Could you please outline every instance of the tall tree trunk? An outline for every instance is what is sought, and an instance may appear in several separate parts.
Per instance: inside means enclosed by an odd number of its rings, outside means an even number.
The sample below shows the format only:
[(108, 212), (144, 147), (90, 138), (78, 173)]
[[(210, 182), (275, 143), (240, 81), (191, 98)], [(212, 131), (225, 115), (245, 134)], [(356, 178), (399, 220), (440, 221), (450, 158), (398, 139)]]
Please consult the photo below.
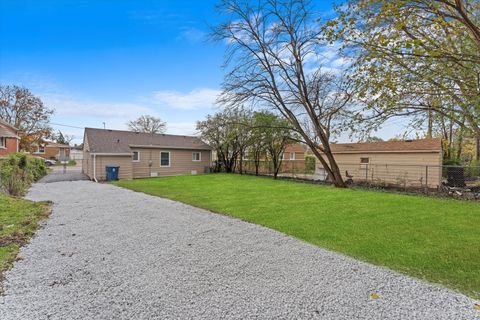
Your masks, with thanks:
[(255, 159), (254, 161), (255, 169), (255, 175), (258, 176), (259, 174), (259, 167), (260, 163), (259, 159)]
[(242, 151), (240, 151), (239, 169), (241, 175), (243, 175), (243, 156), (244, 152)]
[[(463, 144), (464, 133), (465, 129), (463, 125), (458, 128), (459, 132), (457, 140), (456, 157), (456, 159), (460, 160), (462, 154)], [(465, 115), (462, 119), (462, 123), (466, 122), (465, 121)]]
[(433, 124), (433, 116), (432, 111), (429, 107), (428, 114), (428, 125), (427, 134), (427, 138), (431, 139), (432, 138)]
[(476, 150), (476, 160), (479, 161), (480, 161), (480, 134), (477, 134), (475, 138)]
[(452, 120), (450, 120), (449, 126), (448, 149), (448, 158), (450, 159), (452, 158), (453, 140), (453, 126), (454, 124)]
[(463, 146), (463, 141), (464, 131), (463, 127), (458, 129), (460, 130), (457, 140), (456, 157), (457, 160), (461, 159), (462, 150)]
[[(344, 181), (340, 171), (340, 169), (331, 151), (329, 145), (325, 150), (325, 154), (322, 154), (315, 143), (307, 138), (307, 144), (310, 148), (316, 157), (321, 163), (324, 169), (327, 171), (328, 175), (335, 187), (342, 188), (346, 188), (347, 186)], [(325, 156), (329, 162), (326, 161)]]

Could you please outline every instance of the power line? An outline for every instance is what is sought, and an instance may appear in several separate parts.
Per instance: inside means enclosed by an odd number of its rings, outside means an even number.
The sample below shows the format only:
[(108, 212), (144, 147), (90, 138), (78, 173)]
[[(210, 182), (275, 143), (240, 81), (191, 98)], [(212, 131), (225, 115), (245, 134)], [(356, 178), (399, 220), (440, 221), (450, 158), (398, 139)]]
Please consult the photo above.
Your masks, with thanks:
[(50, 122), (50, 124), (58, 126), (68, 127), (72, 128), (81, 129), (85, 129), (85, 127), (81, 127), (69, 125), (62, 124)]

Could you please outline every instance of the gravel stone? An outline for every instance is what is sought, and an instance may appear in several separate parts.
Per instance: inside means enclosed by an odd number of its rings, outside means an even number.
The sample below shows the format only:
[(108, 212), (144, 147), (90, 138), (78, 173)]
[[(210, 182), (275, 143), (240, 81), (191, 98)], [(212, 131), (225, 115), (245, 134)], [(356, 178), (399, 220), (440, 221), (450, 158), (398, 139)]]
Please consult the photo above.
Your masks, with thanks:
[(52, 167), (52, 172), (39, 180), (39, 183), (48, 183), (66, 181), (72, 181), (89, 180), (87, 176), (82, 173), (81, 167), (65, 167), (65, 172), (62, 166)]
[(451, 290), (427, 283), (320, 248), (266, 228), (176, 202), (108, 185), (84, 181), (35, 184), (27, 197), (33, 200), (50, 200), (54, 202), (53, 213), (46, 224), (20, 253), (21, 258), (6, 275), (4, 296), (0, 297), (0, 319), (244, 319), (480, 319), (480, 312), (474, 308), (475, 301)]

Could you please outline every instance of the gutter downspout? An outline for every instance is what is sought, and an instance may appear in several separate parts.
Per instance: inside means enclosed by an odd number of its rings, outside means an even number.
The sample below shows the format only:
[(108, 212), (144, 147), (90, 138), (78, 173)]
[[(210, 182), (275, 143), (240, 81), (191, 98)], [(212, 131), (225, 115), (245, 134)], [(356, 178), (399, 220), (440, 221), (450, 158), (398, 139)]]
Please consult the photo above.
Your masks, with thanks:
[(96, 153), (93, 153), (93, 180), (98, 183), (97, 179), (96, 178)]

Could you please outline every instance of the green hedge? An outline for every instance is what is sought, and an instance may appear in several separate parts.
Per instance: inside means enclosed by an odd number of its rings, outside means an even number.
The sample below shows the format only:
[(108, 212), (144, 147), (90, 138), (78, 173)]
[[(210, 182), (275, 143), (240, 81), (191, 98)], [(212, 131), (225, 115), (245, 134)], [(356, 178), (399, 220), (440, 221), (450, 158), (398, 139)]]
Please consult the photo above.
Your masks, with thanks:
[(48, 170), (43, 159), (32, 157), (23, 153), (11, 153), (0, 163), (0, 186), (3, 192), (13, 196), (23, 196), (31, 184), (47, 174)]
[(306, 156), (305, 159), (305, 170), (308, 172), (314, 172), (315, 170), (316, 162), (316, 158), (312, 156)]

